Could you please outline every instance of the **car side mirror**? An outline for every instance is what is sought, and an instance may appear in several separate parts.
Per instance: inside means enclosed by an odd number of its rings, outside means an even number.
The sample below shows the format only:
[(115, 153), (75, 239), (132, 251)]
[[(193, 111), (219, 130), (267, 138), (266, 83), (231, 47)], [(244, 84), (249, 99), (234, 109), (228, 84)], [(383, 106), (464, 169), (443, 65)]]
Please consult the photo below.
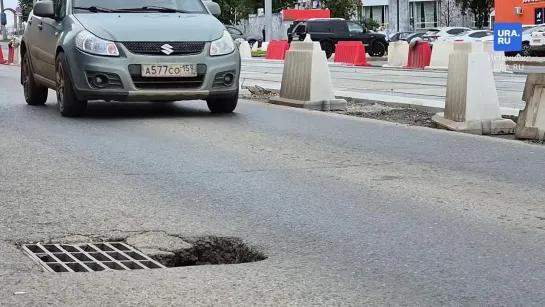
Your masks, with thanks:
[(207, 1), (205, 2), (208, 9), (213, 16), (218, 17), (220, 16), (221, 12), (220, 6), (216, 3), (212, 1)]
[(45, 0), (44, 1), (40, 1), (35, 4), (33, 8), (33, 14), (39, 17), (50, 18), (55, 19), (55, 17), (54, 6), (53, 1)]

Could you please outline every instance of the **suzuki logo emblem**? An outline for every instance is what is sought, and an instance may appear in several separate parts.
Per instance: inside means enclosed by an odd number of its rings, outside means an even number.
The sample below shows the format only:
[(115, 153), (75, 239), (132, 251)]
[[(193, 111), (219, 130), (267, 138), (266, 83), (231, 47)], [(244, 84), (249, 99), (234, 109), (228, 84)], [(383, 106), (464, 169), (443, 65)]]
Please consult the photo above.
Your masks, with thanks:
[(172, 46), (168, 44), (165, 44), (161, 46), (161, 50), (164, 54), (169, 55), (174, 52), (173, 48)]

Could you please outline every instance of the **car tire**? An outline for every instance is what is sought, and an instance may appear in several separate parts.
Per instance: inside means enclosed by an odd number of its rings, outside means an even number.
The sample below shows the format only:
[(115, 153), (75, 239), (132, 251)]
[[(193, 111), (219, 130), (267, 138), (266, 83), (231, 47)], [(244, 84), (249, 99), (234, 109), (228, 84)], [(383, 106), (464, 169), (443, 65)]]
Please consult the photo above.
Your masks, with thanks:
[(531, 53), (530, 46), (529, 42), (523, 42), (522, 47), (522, 49), (520, 53), (521, 56), (531, 56)]
[(22, 82), (25, 100), (28, 105), (43, 105), (46, 103), (48, 95), (48, 88), (36, 84), (33, 73), (33, 70), (28, 52), (23, 54), (21, 69), (21, 82)]
[(55, 71), (57, 90), (57, 98), (58, 108), (62, 116), (67, 117), (78, 117), (84, 115), (87, 105), (87, 101), (79, 100), (75, 94), (72, 82), (69, 76), (69, 69), (64, 52), (60, 52), (57, 56), (56, 61), (56, 73)]
[(326, 54), (326, 58), (328, 59), (331, 58), (331, 57), (334, 52), (334, 46), (331, 42), (327, 41), (322, 41), (320, 42), (321, 48)]
[(225, 98), (218, 98), (208, 99), (207, 101), (207, 105), (211, 113), (220, 114), (228, 113), (232, 113), (236, 108), (238, 103), (239, 91), (237, 90), (235, 94), (231, 97)]
[(386, 53), (386, 47), (384, 43), (380, 41), (376, 41), (372, 43), (370, 52), (369, 53), (370, 56), (375, 57), (383, 57)]

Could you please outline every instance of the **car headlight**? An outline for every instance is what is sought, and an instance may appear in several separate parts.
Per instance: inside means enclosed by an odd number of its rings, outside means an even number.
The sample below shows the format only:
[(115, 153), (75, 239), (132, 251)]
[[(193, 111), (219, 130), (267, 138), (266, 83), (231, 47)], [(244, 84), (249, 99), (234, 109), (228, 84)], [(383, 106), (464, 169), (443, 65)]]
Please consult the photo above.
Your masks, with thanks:
[(213, 41), (212, 42), (210, 48), (210, 55), (213, 56), (217, 56), (224, 55), (232, 53), (235, 49), (235, 44), (233, 39), (230, 34), (227, 30), (224, 30), (222, 37), (217, 40)]
[(100, 38), (85, 30), (83, 30), (76, 35), (75, 42), (76, 47), (81, 50), (85, 52), (97, 55), (108, 56), (119, 56), (119, 52), (117, 47), (114, 42), (105, 40)]

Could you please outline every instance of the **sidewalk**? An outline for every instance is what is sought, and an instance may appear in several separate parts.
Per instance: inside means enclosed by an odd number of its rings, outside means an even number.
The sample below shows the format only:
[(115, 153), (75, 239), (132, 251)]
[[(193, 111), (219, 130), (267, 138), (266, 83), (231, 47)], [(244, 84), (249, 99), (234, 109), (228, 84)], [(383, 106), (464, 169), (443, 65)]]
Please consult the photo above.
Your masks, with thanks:
[[(443, 111), (446, 92), (447, 73), (443, 71), (413, 70), (371, 67), (351, 67), (330, 63), (330, 70), (336, 96), (361, 100), (379, 102), (389, 105), (410, 107), (427, 111), (438, 112)], [(283, 61), (270, 61), (258, 59), (243, 60), (241, 78), (242, 87), (259, 86), (277, 92), (280, 88), (283, 66)], [(503, 115), (518, 115), (519, 110), (523, 109), (525, 105), (521, 98), (526, 78), (524, 75), (508, 74), (495, 74), (496, 86)]]

